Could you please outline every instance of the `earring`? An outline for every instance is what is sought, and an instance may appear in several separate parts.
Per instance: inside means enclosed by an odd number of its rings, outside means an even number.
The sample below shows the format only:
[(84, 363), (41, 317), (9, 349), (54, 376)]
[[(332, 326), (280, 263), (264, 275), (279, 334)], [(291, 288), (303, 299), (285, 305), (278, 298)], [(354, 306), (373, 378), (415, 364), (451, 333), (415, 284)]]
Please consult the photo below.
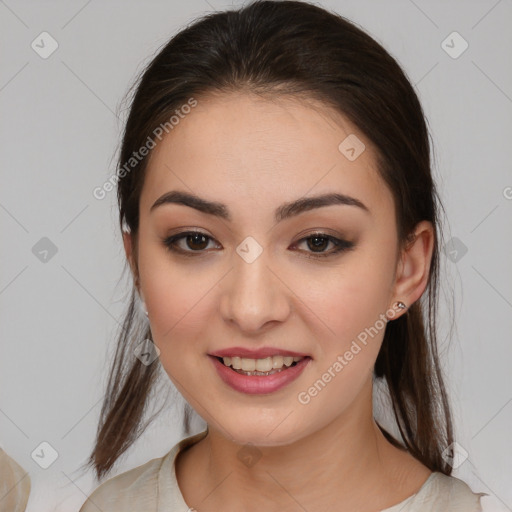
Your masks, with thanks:
[(399, 301), (398, 300), (395, 304), (397, 308), (402, 309), (406, 309), (407, 307), (403, 302)]

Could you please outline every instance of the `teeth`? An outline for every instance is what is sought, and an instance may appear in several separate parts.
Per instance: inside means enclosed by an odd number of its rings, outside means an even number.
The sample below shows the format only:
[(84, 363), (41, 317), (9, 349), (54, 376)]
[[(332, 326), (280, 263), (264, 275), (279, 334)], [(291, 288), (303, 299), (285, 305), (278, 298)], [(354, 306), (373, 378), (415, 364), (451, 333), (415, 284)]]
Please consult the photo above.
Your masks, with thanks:
[(273, 369), (277, 369), (282, 368), (282, 367), (284, 363), (284, 357), (282, 356), (273, 356), (272, 359), (272, 367)]
[[(255, 360), (255, 366), (254, 370), (261, 372), (267, 372), (273, 369), (273, 359), (272, 357), (268, 357), (264, 359), (259, 359)], [(244, 362), (247, 359), (243, 359)]]
[(274, 356), (261, 359), (242, 358), (234, 356), (235, 357), (224, 357), (223, 361), (226, 366), (230, 366), (234, 369), (241, 370), (248, 372), (256, 371), (263, 372), (268, 372), (274, 369), (280, 369), (284, 366), (288, 367), (292, 365), (293, 362), (297, 362), (303, 359), (303, 357), (281, 356)]
[(284, 365), (289, 366), (293, 363), (293, 357), (289, 356), (283, 358), (284, 364)]
[(255, 371), (256, 367), (256, 360), (252, 359), (241, 358), (241, 366), (243, 371)]

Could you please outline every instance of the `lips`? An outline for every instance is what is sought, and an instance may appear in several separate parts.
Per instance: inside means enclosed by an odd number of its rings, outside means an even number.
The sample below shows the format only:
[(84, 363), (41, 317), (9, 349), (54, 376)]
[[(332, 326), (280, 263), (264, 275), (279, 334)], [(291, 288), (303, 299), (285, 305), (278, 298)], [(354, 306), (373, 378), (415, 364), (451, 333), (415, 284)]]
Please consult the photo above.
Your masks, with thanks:
[(255, 375), (251, 374), (247, 375), (243, 372), (239, 373), (232, 368), (227, 366), (220, 360), (220, 356), (210, 355), (210, 359), (213, 365), (222, 381), (236, 391), (246, 394), (252, 395), (273, 393), (283, 388), (296, 380), (312, 361), (311, 357), (305, 356), (293, 366), (291, 366), (274, 373), (274, 370), (267, 375), (259, 375), (257, 371)]

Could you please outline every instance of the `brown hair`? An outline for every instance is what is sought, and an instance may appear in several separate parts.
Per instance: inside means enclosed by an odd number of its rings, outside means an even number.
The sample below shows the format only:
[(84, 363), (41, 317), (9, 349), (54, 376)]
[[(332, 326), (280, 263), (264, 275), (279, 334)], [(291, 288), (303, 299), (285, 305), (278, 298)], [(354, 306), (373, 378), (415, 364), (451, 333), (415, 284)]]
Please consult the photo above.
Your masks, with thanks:
[[(118, 171), (173, 113), (192, 98), (216, 92), (245, 91), (272, 96), (291, 95), (315, 98), (344, 115), (365, 134), (377, 150), (379, 172), (393, 194), (400, 247), (405, 245), (418, 222), (430, 220), (436, 231), (428, 285), (424, 296), (403, 315), (387, 324), (382, 346), (374, 368), (374, 378), (385, 380), (402, 440), (400, 444), (382, 428), (388, 439), (398, 446), (402, 445), (431, 470), (451, 474), (451, 466), (443, 457), (443, 450), (452, 443), (452, 421), (437, 354), (436, 320), (439, 262), (439, 231), (438, 212), (441, 207), (431, 173), (429, 134), (421, 105), (404, 72), (387, 51), (370, 36), (340, 15), (306, 2), (290, 1), (254, 1), (240, 9), (208, 14), (179, 32), (159, 52), (140, 75), (125, 127), (118, 165)], [(116, 461), (140, 435), (152, 419), (142, 426), (146, 406), (160, 368), (158, 364), (145, 365), (132, 355), (135, 345), (152, 334), (147, 326), (143, 327), (136, 313), (136, 292), (134, 286), (121, 330), (104, 401), (94, 447), (87, 464), (93, 466), (99, 479), (109, 472)], [(139, 216), (139, 203), (148, 157), (139, 160), (129, 172), (118, 172), (119, 227), (128, 226), (133, 238), (135, 259)], [(188, 415), (184, 431), (189, 434)]]

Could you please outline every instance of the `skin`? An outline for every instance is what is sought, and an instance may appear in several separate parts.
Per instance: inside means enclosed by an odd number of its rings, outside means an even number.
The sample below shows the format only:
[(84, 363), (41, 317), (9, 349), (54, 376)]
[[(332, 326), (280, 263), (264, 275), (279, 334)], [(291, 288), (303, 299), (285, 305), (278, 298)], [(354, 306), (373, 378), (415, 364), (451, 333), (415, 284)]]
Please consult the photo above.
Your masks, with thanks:
[[(427, 284), (433, 245), (433, 228), (427, 221), (416, 225), (414, 242), (399, 251), (393, 196), (376, 171), (375, 151), (369, 139), (343, 116), (311, 101), (282, 97), (272, 100), (242, 92), (205, 97), (152, 151), (140, 200), (140, 226), (137, 240), (124, 233), (125, 250), (149, 316), (153, 339), (160, 351), (161, 362), (171, 380), (210, 427), (207, 437), (178, 455), (176, 462), (177, 481), (187, 504), (201, 512), (243, 510), (373, 512), (396, 505), (417, 491), (432, 472), (409, 454), (391, 445), (378, 429), (372, 414), (372, 371), (384, 334), (384, 328), (307, 404), (298, 402), (298, 393), (305, 391), (347, 350), (360, 332), (371, 326), (399, 300), (410, 306), (421, 297)], [(232, 346), (281, 348), (309, 354), (313, 359), (298, 379), (275, 393), (249, 396), (234, 390), (220, 380), (207, 353)], [(327, 192), (338, 192), (359, 199), (370, 211), (347, 205), (332, 205), (313, 209), (277, 223), (273, 211), (284, 202)], [(149, 210), (161, 194), (178, 189), (226, 204), (233, 218), (229, 222), (182, 205), (168, 204)], [(193, 228), (209, 236), (192, 258), (168, 251), (163, 242), (166, 237)], [(317, 230), (356, 243), (353, 249), (322, 258), (305, 239)], [(355, 161), (349, 161), (337, 147), (350, 134), (355, 134), (367, 147)], [(237, 254), (236, 247), (249, 235), (264, 249), (256, 260), (249, 264)], [(236, 455), (249, 442), (261, 457), (252, 467), (245, 466)], [(191, 253), (201, 242), (189, 245), (184, 237), (178, 246)], [(329, 253), (335, 245), (326, 242), (318, 251)]]

